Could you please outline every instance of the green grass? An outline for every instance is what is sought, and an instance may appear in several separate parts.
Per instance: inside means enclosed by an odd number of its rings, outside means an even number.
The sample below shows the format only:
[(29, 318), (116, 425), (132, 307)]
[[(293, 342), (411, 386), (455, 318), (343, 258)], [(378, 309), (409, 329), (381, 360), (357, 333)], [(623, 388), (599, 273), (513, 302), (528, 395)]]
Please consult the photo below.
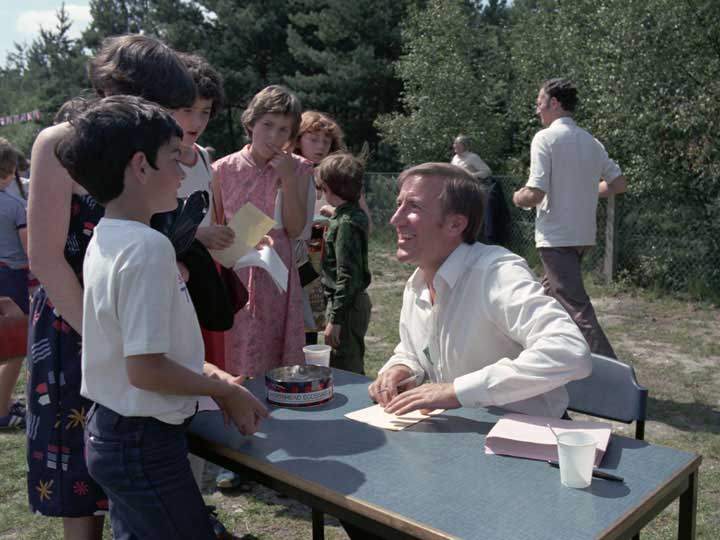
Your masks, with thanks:
[[(714, 305), (691, 302), (634, 289), (623, 280), (610, 286), (602, 286), (588, 277), (588, 288), (602, 323), (619, 356), (635, 366), (639, 381), (650, 391), (649, 414), (646, 435), (649, 442), (703, 454), (699, 488), (698, 519), (698, 539), (717, 540), (720, 536), (720, 404), (718, 390), (720, 386), (720, 309)], [(373, 377), (391, 353), (397, 341), (398, 316), (404, 284), (413, 269), (397, 262), (394, 257), (394, 237), (390, 231), (381, 230), (374, 234), (370, 245), (373, 280), (370, 290), (373, 306), (372, 319), (367, 338), (366, 372)], [(239, 536), (250, 533), (260, 539), (305, 539), (311, 537), (310, 510), (290, 499), (281, 498), (261, 486), (254, 485), (251, 493), (222, 494), (217, 492), (206, 496), (208, 503), (218, 506), (223, 522)], [(60, 521), (31, 515), (26, 508), (24, 435), (15, 433), (2, 433), (0, 441), (0, 540), (33, 539), (55, 540), (62, 538)], [(643, 530), (642, 540), (669, 540), (676, 537), (678, 504), (674, 504)], [(325, 536), (331, 540), (348, 538), (335, 520), (329, 518)], [(633, 429), (619, 423), (615, 431), (630, 435)]]

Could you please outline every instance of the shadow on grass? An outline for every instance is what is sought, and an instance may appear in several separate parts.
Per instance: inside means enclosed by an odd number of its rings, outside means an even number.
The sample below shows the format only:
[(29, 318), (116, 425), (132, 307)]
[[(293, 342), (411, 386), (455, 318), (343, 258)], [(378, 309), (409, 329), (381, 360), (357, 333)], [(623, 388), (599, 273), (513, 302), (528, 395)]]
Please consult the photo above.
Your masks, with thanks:
[(648, 411), (650, 420), (664, 423), (683, 431), (701, 431), (720, 435), (720, 409), (704, 403), (681, 403), (670, 400), (653, 398), (651, 395), (648, 399)]

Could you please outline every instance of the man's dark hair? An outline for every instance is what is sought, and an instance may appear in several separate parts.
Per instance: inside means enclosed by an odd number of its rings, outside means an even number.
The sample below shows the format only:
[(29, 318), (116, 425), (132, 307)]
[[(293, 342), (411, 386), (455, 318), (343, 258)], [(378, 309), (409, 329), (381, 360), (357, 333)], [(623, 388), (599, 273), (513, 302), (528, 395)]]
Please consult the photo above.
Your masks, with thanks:
[(357, 202), (362, 194), (362, 190), (365, 167), (362, 160), (347, 152), (337, 152), (328, 156), (322, 160), (315, 170), (316, 177), (319, 183), (326, 185), (328, 189), (337, 196), (346, 201), (353, 202)]
[(484, 189), (477, 180), (464, 169), (460, 167), (446, 163), (435, 163), (431, 162), (412, 167), (402, 172), (398, 178), (398, 184), (401, 189), (405, 181), (413, 177), (434, 178), (442, 182), (442, 189), (439, 197), (443, 218), (452, 213), (467, 217), (467, 224), (462, 234), (462, 239), (465, 244), (475, 244), (483, 224), (486, 202), (486, 195)]
[(125, 171), (133, 156), (138, 152), (144, 153), (149, 165), (155, 168), (158, 149), (175, 137), (183, 138), (182, 130), (172, 117), (160, 106), (138, 97), (122, 95), (104, 98), (88, 106), (86, 110), (70, 120), (71, 131), (56, 145), (55, 153), (59, 161), (68, 171), (71, 177), (82, 186), (99, 202), (104, 204), (116, 198), (123, 192)]
[(211, 119), (215, 117), (223, 108), (225, 101), (225, 95), (222, 77), (210, 64), (204, 57), (196, 54), (182, 53), (178, 53), (179, 58), (184, 64), (195, 82), (197, 93), (197, 97), (212, 100), (212, 106), (210, 114)]
[(101, 49), (88, 63), (88, 75), (93, 87), (99, 96), (122, 95), (137, 95), (171, 110), (192, 106), (196, 96), (195, 84), (187, 69), (178, 57), (177, 53), (159, 40), (144, 35), (124, 35), (107, 38), (103, 41)]
[(564, 109), (569, 112), (574, 112), (578, 104), (577, 89), (574, 83), (566, 79), (558, 78), (554, 78), (544, 82), (541, 88), (549, 98), (556, 98), (563, 108)]

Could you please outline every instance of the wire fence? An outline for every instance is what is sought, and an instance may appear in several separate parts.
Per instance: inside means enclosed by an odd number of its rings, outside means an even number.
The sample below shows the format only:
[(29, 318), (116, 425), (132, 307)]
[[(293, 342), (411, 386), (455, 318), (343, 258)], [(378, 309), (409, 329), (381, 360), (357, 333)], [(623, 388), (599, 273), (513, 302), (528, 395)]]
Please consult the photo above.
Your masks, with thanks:
[[(603, 276), (606, 281), (621, 280), (640, 286), (666, 292), (686, 294), (694, 298), (716, 302), (720, 300), (720, 239), (707, 224), (700, 213), (686, 208), (684, 213), (674, 206), (673, 214), (638, 204), (627, 194), (610, 203), (605, 199), (599, 199), (597, 211), (597, 236), (595, 248), (589, 251), (583, 262), (585, 271)], [(500, 185), (509, 214), (504, 246), (527, 259), (532, 268), (540, 268), (540, 263), (534, 241), (535, 212), (516, 208), (511, 201), (513, 192), (525, 184), (526, 179), (506, 176), (493, 176), (492, 180)], [(379, 234), (390, 234), (389, 221), (395, 209), (397, 193), (397, 173), (375, 173), (366, 174), (366, 198)], [(678, 215), (684, 216), (682, 223), (678, 223)]]

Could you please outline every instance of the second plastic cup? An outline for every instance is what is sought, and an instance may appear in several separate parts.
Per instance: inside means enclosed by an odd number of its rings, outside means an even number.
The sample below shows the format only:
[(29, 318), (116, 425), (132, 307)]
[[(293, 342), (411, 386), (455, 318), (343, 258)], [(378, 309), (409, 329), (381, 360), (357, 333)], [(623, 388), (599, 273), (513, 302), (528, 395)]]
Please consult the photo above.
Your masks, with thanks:
[(558, 453), (561, 482), (564, 486), (572, 488), (586, 488), (591, 484), (596, 448), (596, 441), (590, 434), (579, 432), (565, 432), (558, 435)]
[(320, 366), (329, 367), (331, 348), (329, 345), (317, 344), (319, 345), (308, 345), (303, 347), (303, 351), (305, 356), (306, 364), (316, 365)]

